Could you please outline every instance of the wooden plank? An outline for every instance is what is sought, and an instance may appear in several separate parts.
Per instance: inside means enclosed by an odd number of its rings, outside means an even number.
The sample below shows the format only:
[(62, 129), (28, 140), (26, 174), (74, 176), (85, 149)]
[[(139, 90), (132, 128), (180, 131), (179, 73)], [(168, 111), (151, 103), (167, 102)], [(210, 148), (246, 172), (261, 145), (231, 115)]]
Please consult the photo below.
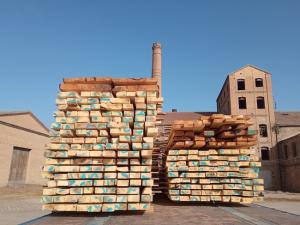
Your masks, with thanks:
[(77, 91), (75, 92), (88, 91), (105, 92), (109, 92), (112, 90), (112, 86), (109, 84), (85, 83), (61, 83), (60, 86), (60, 90), (63, 91)]
[(75, 83), (82, 84), (86, 83), (103, 84), (112, 84), (112, 78), (106, 77), (79, 77), (77, 78), (64, 78), (63, 81), (65, 83)]
[(116, 92), (128, 91), (127, 92), (146, 91), (157, 91), (159, 90), (158, 85), (128, 85), (126, 86), (116, 86), (111, 90), (115, 93)]
[(116, 86), (120, 86), (137, 85), (157, 85), (157, 79), (155, 78), (113, 78), (112, 81), (115, 87)]

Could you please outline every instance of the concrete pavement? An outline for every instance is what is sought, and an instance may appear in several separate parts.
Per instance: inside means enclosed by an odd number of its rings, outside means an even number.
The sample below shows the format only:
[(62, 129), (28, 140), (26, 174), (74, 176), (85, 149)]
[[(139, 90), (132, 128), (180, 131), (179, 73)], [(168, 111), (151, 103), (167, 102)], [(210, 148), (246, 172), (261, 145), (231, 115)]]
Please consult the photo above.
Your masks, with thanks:
[[(271, 200), (267, 198), (265, 202), (257, 204), (245, 205), (211, 204), (187, 203), (178, 203), (169, 201), (165, 196), (156, 194), (153, 205), (153, 209), (144, 213), (138, 212), (118, 212), (110, 214), (88, 213), (51, 213), (46, 211), (42, 211), (40, 201), (41, 187), (29, 187), (31, 188), (15, 189), (0, 189), (0, 224), (7, 225), (23, 224), (34, 225), (63, 225), (67, 224), (78, 225), (164, 225), (178, 225), (186, 224), (190, 225), (207, 224), (212, 225), (216, 224), (221, 225), (233, 225), (251, 224), (268, 225), (279, 224), (296, 225), (300, 224), (300, 218), (299, 214), (300, 206), (300, 201), (296, 201), (284, 200), (282, 194), (278, 200), (274, 199), (274, 195)], [(49, 216), (41, 217), (47, 214)]]

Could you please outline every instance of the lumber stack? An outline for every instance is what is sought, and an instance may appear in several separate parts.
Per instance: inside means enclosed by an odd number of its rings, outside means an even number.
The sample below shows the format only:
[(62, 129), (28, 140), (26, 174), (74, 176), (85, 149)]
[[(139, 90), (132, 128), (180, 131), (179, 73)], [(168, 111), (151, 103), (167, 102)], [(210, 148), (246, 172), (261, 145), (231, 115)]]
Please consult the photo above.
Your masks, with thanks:
[(152, 200), (152, 189), (153, 181), (151, 173), (153, 145), (154, 139), (157, 134), (156, 119), (157, 112), (161, 111), (162, 105), (162, 98), (159, 99), (157, 81), (149, 78), (135, 79), (89, 78), (66, 78), (60, 86), (60, 90), (56, 100), (57, 110), (54, 114), (55, 121), (50, 127), (57, 132), (51, 137), (51, 143), (47, 146), (46, 157), (46, 163), (43, 169), (43, 174), (48, 180), (47, 186), (43, 190), (42, 200), (44, 209), (55, 211), (112, 212), (119, 210), (147, 210)]
[(263, 180), (258, 178), (259, 167), (261, 167), (261, 163), (255, 153), (255, 149), (250, 148), (256, 144), (256, 131), (248, 128), (252, 125), (248, 117), (242, 116), (230, 116), (219, 114), (214, 114), (211, 116), (202, 116), (199, 120), (177, 121), (172, 125), (172, 129), (169, 137), (167, 150), (164, 161), (165, 165), (165, 172), (167, 179), (167, 193), (170, 199), (174, 201), (193, 201), (208, 202), (213, 201), (224, 202), (249, 203), (262, 200)]

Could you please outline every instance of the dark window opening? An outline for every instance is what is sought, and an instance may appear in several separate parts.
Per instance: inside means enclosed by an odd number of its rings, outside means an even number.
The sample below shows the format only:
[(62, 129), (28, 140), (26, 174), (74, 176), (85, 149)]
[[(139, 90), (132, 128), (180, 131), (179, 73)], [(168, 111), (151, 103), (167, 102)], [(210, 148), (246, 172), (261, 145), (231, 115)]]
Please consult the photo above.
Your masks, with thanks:
[(269, 148), (265, 147), (262, 147), (261, 150), (261, 159), (264, 160), (270, 160), (269, 152)]
[(284, 145), (284, 158), (287, 159), (288, 159), (288, 146), (286, 145)]
[(285, 154), (284, 149), (284, 145), (283, 144), (279, 144), (278, 147), (280, 155), (279, 154), (280, 158), (281, 159), (285, 159), (285, 155), (284, 152)]
[(292, 142), (292, 145), (293, 157), (297, 157), (298, 156), (296, 143), (294, 142)]
[(264, 97), (257, 97), (257, 108), (260, 109), (264, 109), (265, 108), (265, 104)]
[(239, 105), (239, 109), (246, 109), (247, 108), (246, 99), (245, 97), (239, 97), (238, 100)]
[(263, 79), (262, 78), (259, 78), (255, 79), (256, 88), (257, 87), (263, 87)]
[(245, 90), (245, 80), (243, 79), (239, 79), (238, 78), (237, 83), (238, 90)]
[(260, 124), (259, 126), (260, 136), (263, 137), (268, 137), (267, 126), (266, 124)]

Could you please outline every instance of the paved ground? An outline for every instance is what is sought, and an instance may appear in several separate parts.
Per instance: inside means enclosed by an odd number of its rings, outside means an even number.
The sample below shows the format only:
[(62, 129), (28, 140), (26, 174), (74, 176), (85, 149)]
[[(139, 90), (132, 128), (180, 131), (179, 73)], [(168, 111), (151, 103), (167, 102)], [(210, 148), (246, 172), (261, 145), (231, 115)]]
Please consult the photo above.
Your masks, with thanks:
[(284, 196), (292, 194), (280, 193), (271, 193), (267, 194), (266, 201), (259, 205), (253, 204), (246, 206), (239, 205), (189, 204), (181, 204), (172, 202), (163, 196), (156, 196), (153, 208), (150, 212), (142, 213), (130, 213), (96, 214), (52, 213), (41, 210), (40, 198), (41, 188), (36, 186), (25, 186), (27, 187), (14, 189), (10, 188), (0, 188), (0, 225), (13, 225), (17, 224), (40, 225), (62, 225), (66, 224), (79, 225), (177, 225), (181, 224), (190, 225), (207, 224), (212, 225), (216, 224), (221, 225), (237, 225), (248, 224), (271, 225), (275, 224), (300, 225), (300, 201), (296, 199), (300, 194), (297, 194), (292, 197), (293, 201)]
[(258, 205), (266, 207), (273, 209), (275, 209), (283, 212), (287, 212), (300, 216), (300, 203), (295, 201), (287, 201), (282, 200), (278, 201), (275, 200), (271, 201), (265, 201), (261, 203), (258, 203)]
[[(162, 196), (157, 198), (154, 204), (154, 212), (145, 213), (144, 215), (121, 215), (111, 216), (109, 220), (103, 224), (108, 225), (122, 225), (126, 224), (135, 225), (150, 225), (154, 224), (165, 225), (176, 225), (189, 224), (193, 225), (203, 224), (212, 225), (216, 224), (221, 225), (228, 225), (232, 224), (236, 225), (243, 224), (257, 224), (261, 225), (274, 224), (300, 225), (300, 218), (299, 216), (260, 206), (254, 204), (245, 206), (243, 205), (221, 204), (217, 205), (209, 204), (187, 204), (170, 202), (167, 198)], [(297, 207), (300, 207), (300, 203), (299, 201)]]
[(296, 201), (300, 201), (300, 193), (293, 193), (277, 191), (265, 191), (264, 194), (264, 198), (267, 200), (283, 200)]
[(276, 191), (278, 192), (270, 191), (266, 191), (265, 194), (265, 201), (261, 203), (257, 203), (258, 205), (281, 211), (286, 212), (300, 216), (300, 193), (292, 193), (284, 192)]
[(18, 224), (31, 219), (34, 217), (42, 216), (51, 213), (47, 212), (41, 210), (40, 197), (42, 192), (42, 188), (40, 186), (28, 185), (27, 186), (16, 188), (0, 188), (0, 224), (7, 225)]

